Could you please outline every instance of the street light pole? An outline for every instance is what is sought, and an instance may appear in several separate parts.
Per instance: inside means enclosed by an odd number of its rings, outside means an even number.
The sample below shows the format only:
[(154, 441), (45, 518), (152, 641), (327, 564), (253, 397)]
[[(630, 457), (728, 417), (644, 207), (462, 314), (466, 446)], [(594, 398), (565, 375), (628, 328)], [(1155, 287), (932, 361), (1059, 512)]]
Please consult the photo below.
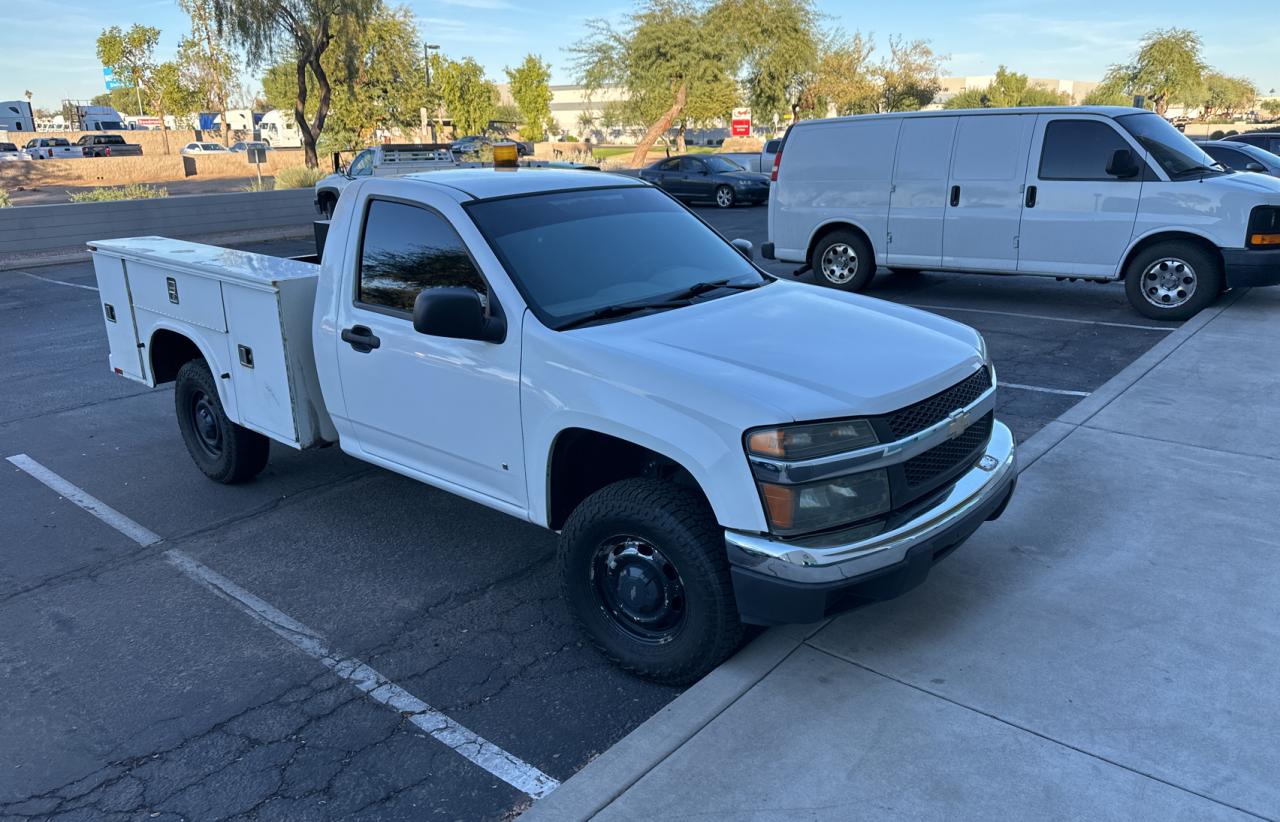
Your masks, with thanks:
[[(428, 95), (430, 95), (431, 81), (431, 51), (439, 50), (439, 45), (424, 42), (423, 46), (424, 60), (424, 68), (426, 88)], [(434, 114), (428, 115), (425, 106), (422, 110), (422, 117), (424, 129), (429, 131), (431, 143), (436, 143), (436, 134), (434, 118)]]

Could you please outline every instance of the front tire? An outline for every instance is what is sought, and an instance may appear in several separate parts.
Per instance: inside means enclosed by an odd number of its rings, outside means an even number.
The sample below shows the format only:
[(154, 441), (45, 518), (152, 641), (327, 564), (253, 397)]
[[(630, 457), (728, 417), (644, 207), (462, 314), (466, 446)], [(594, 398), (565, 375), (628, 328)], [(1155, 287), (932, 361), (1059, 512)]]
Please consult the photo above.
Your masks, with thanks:
[(628, 479), (608, 485), (583, 501), (569, 517), (559, 542), (558, 559), (563, 596), (572, 616), (602, 654), (627, 671), (664, 684), (685, 685), (703, 676), (734, 652), (743, 638), (726, 557), (723, 534), (706, 502), (694, 491), (673, 483), (647, 479)]
[(715, 202), (718, 207), (723, 208), (730, 208), (736, 203), (736, 196), (732, 187), (727, 185), (720, 185), (715, 192)]
[(845, 230), (837, 230), (826, 235), (816, 246), (810, 259), (810, 264), (820, 285), (852, 292), (861, 291), (867, 287), (875, 273), (874, 253), (870, 246), (859, 234)]
[(190, 360), (180, 368), (175, 381), (175, 406), (180, 430), (188, 450), (197, 467), (211, 479), (224, 484), (237, 484), (251, 479), (263, 470), (268, 462), (270, 440), (263, 435), (240, 426), (231, 421), (224, 412), (212, 374), (204, 359)]
[(1221, 263), (1215, 254), (1195, 243), (1184, 241), (1170, 241), (1155, 244), (1135, 255), (1125, 270), (1126, 295), (1132, 307), (1145, 317), (1160, 320), (1187, 320), (1210, 305), (1224, 289), (1224, 278)]

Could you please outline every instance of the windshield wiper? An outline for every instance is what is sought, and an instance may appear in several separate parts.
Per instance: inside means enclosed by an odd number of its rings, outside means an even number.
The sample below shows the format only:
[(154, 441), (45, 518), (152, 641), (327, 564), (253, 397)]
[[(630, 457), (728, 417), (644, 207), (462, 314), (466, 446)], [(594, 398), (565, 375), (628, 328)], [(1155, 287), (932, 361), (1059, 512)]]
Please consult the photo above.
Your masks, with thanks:
[(722, 288), (738, 290), (748, 290), (763, 286), (765, 282), (753, 283), (732, 283), (729, 278), (719, 280), (696, 283), (674, 294), (668, 295), (668, 299), (687, 299)]
[(668, 300), (658, 301), (647, 301), (609, 305), (571, 319), (557, 326), (557, 330), (566, 330), (582, 326), (592, 322), (626, 316), (648, 310), (662, 310), (689, 305), (689, 301), (685, 299)]
[(1226, 173), (1226, 168), (1216, 163), (1217, 167), (1201, 165), (1179, 170), (1171, 173), (1171, 178), (1176, 177), (1180, 177), (1188, 174), (1197, 173)]

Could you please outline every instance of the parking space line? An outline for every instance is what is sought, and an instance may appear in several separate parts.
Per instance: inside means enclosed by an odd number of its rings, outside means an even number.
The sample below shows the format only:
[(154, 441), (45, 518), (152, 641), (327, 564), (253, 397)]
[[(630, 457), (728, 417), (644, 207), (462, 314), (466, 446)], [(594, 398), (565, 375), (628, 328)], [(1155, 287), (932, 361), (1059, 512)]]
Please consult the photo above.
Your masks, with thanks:
[[(179, 550), (171, 548), (164, 556), (185, 574), (223, 599), (239, 606), (246, 614), (321, 663), (333, 673), (375, 701), (403, 715), (418, 728), (491, 774), (535, 799), (545, 797), (560, 785), (558, 781), (449, 718), (354, 657), (343, 658), (331, 652), (323, 636)], [(142, 546), (149, 546), (162, 541), (161, 537), (73, 484), (23, 453), (6, 458), (16, 467)]]
[(98, 292), (98, 288), (85, 285), (67, 282), (42, 276), (25, 271), (20, 270), (13, 273), (21, 274), (30, 278), (49, 283), (72, 287)]
[(1007, 388), (1075, 397), (1089, 397), (1091, 392), (1043, 387), (1009, 382), (1001, 381), (998, 386), (1002, 388)]
[(908, 306), (924, 310), (965, 312), (1069, 323), (1093, 325), (1170, 333), (1177, 327), (1154, 326), (1130, 323), (1062, 317), (1015, 312), (951, 306), (902, 303)]
[(59, 494), (142, 546), (149, 546), (161, 541), (161, 537), (76, 486), (23, 453), (7, 457), (8, 461)]
[(493, 775), (535, 799), (545, 797), (559, 785), (558, 781), (464, 727), (411, 694), (356, 658), (341, 658), (330, 651), (321, 635), (177, 549), (171, 549), (164, 555), (184, 573), (216, 594), (239, 606), (248, 615), (296, 647), (319, 661), (337, 676), (345, 680), (374, 700), (404, 715), (417, 727)]

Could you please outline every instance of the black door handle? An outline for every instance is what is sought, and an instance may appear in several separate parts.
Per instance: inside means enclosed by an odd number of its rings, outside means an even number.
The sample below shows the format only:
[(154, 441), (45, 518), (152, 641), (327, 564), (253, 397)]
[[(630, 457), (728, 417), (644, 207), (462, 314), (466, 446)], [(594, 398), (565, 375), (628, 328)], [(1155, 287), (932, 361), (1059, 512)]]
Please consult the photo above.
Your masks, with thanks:
[(1027, 187), (1025, 204), (1027, 208), (1034, 208), (1037, 201), (1037, 187), (1033, 185)]
[(352, 348), (358, 352), (367, 353), (376, 348), (380, 347), (380, 340), (368, 327), (357, 325), (341, 331), (341, 339), (350, 344)]
[(959, 205), (960, 187), (957, 185), (952, 185), (950, 193), (950, 205), (954, 207)]

